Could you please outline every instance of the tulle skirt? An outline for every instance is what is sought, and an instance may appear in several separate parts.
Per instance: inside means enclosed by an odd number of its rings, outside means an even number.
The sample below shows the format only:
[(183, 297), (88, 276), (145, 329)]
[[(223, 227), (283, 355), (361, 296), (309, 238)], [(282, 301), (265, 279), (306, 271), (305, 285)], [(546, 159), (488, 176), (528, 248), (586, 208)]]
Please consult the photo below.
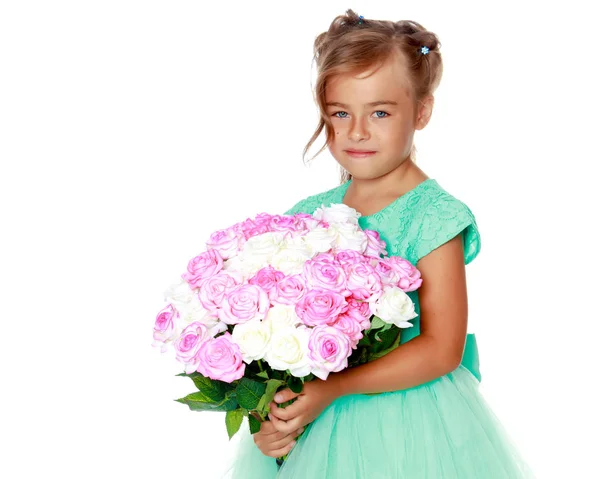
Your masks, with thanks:
[(237, 434), (242, 435), (233, 464), (225, 477), (236, 479), (440, 479), (514, 479), (534, 477), (500, 423), (479, 392), (479, 380), (462, 365), (453, 372), (428, 383), (409, 389), (373, 395), (349, 395), (338, 398), (327, 407), (316, 420), (307, 427), (281, 468), (277, 466), (275, 459), (263, 455), (256, 446), (245, 423)]

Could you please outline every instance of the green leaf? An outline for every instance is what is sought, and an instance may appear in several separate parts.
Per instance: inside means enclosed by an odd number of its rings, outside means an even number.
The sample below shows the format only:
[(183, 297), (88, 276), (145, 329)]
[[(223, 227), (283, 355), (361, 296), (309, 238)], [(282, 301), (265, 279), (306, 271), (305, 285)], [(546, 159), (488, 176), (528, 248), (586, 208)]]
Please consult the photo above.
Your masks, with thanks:
[(205, 395), (199, 391), (198, 392), (192, 393), (184, 397), (185, 398), (176, 399), (176, 401), (187, 405), (193, 411), (230, 411), (238, 408), (238, 404), (234, 392), (229, 392), (221, 402), (213, 402), (207, 399)]
[(177, 376), (189, 377), (198, 389), (204, 396), (206, 398), (206, 402), (210, 402), (219, 403), (223, 401), (228, 391), (232, 390), (234, 386), (225, 382), (211, 379), (204, 376), (197, 372), (194, 372), (189, 375), (185, 373), (178, 374)]
[(371, 320), (371, 325), (368, 331), (378, 329), (384, 327), (386, 324), (383, 320), (376, 316), (373, 316)]
[(293, 376), (292, 376), (288, 379), (287, 383), (288, 387), (295, 393), (299, 393), (302, 392), (303, 388), (303, 383), (301, 379), (297, 377)]
[(374, 336), (377, 342), (373, 346), (374, 350), (379, 350), (388, 348), (392, 344), (396, 338), (396, 335), (399, 334), (399, 329), (394, 325), (390, 324), (386, 324), (383, 328), (377, 331)]
[(229, 439), (231, 439), (240, 428), (243, 420), (244, 414), (244, 409), (234, 409), (236, 410), (227, 411), (225, 418), (226, 426)]
[(226, 411), (234, 410), (240, 407), (238, 403), (237, 397), (235, 391), (230, 391), (232, 392), (228, 393), (225, 399), (219, 406), (219, 410)]
[(269, 379), (268, 373), (267, 371), (263, 371), (255, 375), (258, 377), (260, 377), (265, 379)]
[(254, 434), (260, 431), (261, 426), (261, 422), (257, 420), (254, 416), (250, 415), (249, 416), (249, 422), (250, 434)]
[(278, 388), (286, 384), (284, 381), (273, 379), (266, 382), (266, 390), (258, 404), (257, 409), (260, 413), (267, 414), (269, 411), (269, 405), (273, 400)]
[(396, 337), (394, 341), (389, 347), (385, 349), (380, 351), (376, 351), (369, 355), (369, 361), (371, 361), (375, 359), (377, 359), (384, 356), (393, 350), (397, 348), (400, 342), (401, 335), (401, 331), (398, 331)]
[(256, 409), (262, 396), (265, 392), (266, 388), (266, 384), (253, 381), (247, 378), (242, 378), (236, 389), (237, 399), (241, 407), (250, 410)]

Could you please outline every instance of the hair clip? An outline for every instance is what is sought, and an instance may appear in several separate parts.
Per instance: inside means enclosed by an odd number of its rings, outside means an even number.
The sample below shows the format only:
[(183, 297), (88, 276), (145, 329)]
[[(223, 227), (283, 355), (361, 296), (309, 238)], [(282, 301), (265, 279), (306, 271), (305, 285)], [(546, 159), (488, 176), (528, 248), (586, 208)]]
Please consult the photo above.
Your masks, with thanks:
[(420, 50), (423, 55), (427, 55), (429, 53), (430, 49), (426, 46), (422, 46)]
[(359, 16), (359, 20), (358, 24), (362, 24), (363, 22), (364, 16), (360, 15), (362, 16)]

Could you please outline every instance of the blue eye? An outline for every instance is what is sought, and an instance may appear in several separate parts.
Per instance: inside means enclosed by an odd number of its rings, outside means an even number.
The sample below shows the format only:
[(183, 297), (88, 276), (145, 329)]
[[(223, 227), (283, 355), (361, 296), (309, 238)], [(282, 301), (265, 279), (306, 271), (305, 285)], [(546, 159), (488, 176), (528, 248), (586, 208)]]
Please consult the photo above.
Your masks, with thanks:
[[(347, 112), (341, 111), (337, 111), (339, 112), (335, 112), (332, 116), (342, 119), (343, 118), (347, 118)], [(385, 118), (390, 115), (387, 112), (383, 111), (375, 111), (376, 114), (382, 113), (386, 116), (383, 116), (377, 115), (377, 118)], [(346, 116), (338, 116), (338, 114), (343, 114)]]
[[(343, 113), (347, 115), (347, 113), (342, 111), (340, 111), (333, 114), (333, 116), (335, 116), (339, 113)], [(337, 116), (337, 118), (344, 118), (346, 117), (341, 117)]]

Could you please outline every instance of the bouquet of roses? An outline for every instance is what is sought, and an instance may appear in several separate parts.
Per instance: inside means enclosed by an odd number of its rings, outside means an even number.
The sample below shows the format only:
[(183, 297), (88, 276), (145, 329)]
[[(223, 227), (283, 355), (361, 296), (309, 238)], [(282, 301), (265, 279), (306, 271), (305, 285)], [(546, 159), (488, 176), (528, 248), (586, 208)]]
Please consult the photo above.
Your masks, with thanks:
[(177, 375), (190, 377), (199, 391), (176, 400), (197, 411), (224, 411), (229, 438), (237, 432), (246, 416), (252, 434), (260, 430), (260, 422), (266, 420), (270, 403), (278, 390), (285, 387), (300, 393), (303, 383), (317, 377), (325, 381), (329, 374), (382, 356), (399, 345), (401, 328), (413, 326), (409, 321), (416, 317), (413, 302), (406, 293), (417, 289), (422, 283), (419, 272), (410, 262), (398, 257), (387, 257), (386, 244), (375, 230), (362, 230), (358, 223), (359, 213), (343, 203), (317, 209), (313, 214), (277, 215), (262, 214), (211, 234), (206, 244), (206, 251), (190, 260), (186, 272), (165, 293), (166, 307), (159, 312), (154, 325), (153, 344), (165, 352), (172, 344), (177, 360), (183, 363), (185, 372)]

